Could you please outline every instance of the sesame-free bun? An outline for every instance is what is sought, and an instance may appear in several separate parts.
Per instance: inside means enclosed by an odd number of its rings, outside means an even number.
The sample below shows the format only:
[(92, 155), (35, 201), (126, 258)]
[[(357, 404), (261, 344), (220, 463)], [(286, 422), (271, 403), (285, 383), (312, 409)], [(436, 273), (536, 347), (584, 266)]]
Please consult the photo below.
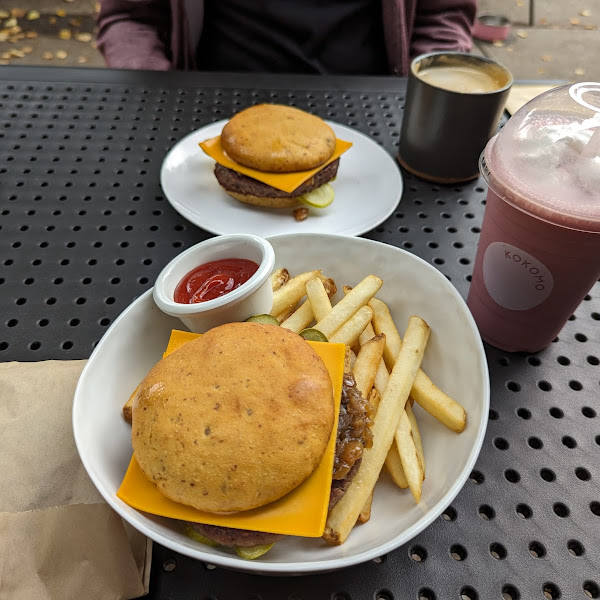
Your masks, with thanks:
[(235, 115), (223, 128), (221, 138), (222, 147), (233, 160), (244, 166), (266, 172), (280, 173), (310, 170), (321, 166), (333, 155), (336, 143), (335, 133), (321, 118), (296, 108), (274, 104), (260, 104), (243, 110)]
[(213, 329), (186, 344), (156, 364), (143, 381), (133, 409), (132, 440), (134, 454), (142, 470), (161, 492), (173, 500), (207, 512), (222, 513), (247, 510), (265, 505), (286, 495), (306, 479), (320, 462), (331, 434), (334, 421), (334, 407), (332, 386), (328, 372), (322, 360), (304, 339), (284, 328), (254, 323), (230, 323)]

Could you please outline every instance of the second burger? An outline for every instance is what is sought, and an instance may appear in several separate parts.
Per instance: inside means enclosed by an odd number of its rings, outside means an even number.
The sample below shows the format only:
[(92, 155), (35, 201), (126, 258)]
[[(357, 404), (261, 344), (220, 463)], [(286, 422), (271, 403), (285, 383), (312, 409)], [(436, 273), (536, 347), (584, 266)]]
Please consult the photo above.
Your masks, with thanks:
[(293, 107), (274, 104), (260, 104), (243, 110), (234, 116), (223, 128), (222, 135), (199, 144), (203, 150), (216, 161), (214, 174), (219, 184), (228, 195), (242, 202), (268, 208), (292, 208), (304, 205), (316, 208), (324, 208), (334, 201), (334, 189), (329, 183), (336, 177), (341, 154), (351, 147), (351, 143), (337, 139), (332, 128), (319, 117)]

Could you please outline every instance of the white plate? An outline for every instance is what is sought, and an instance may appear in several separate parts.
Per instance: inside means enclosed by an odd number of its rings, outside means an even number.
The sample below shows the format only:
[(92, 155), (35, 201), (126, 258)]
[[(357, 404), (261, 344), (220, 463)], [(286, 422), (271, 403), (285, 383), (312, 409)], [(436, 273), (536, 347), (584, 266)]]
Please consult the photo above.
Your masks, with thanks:
[(411, 314), (421, 315), (431, 325), (431, 334), (422, 367), (435, 383), (465, 406), (468, 416), (467, 428), (459, 435), (451, 432), (415, 405), (426, 456), (426, 476), (421, 503), (416, 505), (409, 491), (397, 489), (385, 475), (376, 486), (371, 521), (355, 528), (343, 545), (330, 547), (319, 539), (287, 538), (277, 543), (271, 551), (257, 561), (244, 561), (227, 549), (203, 546), (187, 538), (178, 522), (138, 512), (117, 498), (116, 493), (131, 457), (130, 428), (121, 417), (121, 408), (145, 374), (161, 357), (172, 328), (182, 329), (180, 321), (161, 312), (154, 304), (150, 290), (138, 299), (113, 323), (92, 354), (81, 376), (75, 395), (73, 413), (74, 435), (81, 458), (91, 478), (108, 503), (128, 522), (154, 540), (178, 552), (210, 563), (248, 571), (276, 574), (295, 574), (338, 569), (379, 557), (407, 542), (439, 516), (460, 490), (474, 466), (485, 432), (489, 406), (489, 380), (484, 350), (474, 322), (462, 298), (444, 276), (428, 263), (402, 250), (366, 239), (329, 235), (282, 235), (270, 239), (276, 252), (276, 267), (285, 266), (293, 273), (320, 267), (327, 276), (335, 277), (339, 290), (343, 284), (354, 285), (368, 273), (376, 273), (385, 280), (378, 297), (387, 302), (402, 333)]
[(372, 139), (354, 129), (332, 122), (328, 122), (339, 138), (354, 144), (341, 158), (337, 178), (332, 184), (335, 190), (335, 201), (325, 209), (310, 209), (310, 217), (300, 222), (293, 218), (291, 209), (269, 209), (244, 204), (228, 196), (218, 184), (213, 173), (215, 162), (198, 147), (199, 142), (220, 135), (226, 119), (196, 130), (179, 141), (166, 155), (161, 168), (160, 179), (166, 198), (178, 213), (194, 224), (214, 234), (249, 233), (265, 237), (285, 233), (337, 233), (347, 235), (359, 235), (371, 230), (389, 217), (399, 203), (403, 188), (402, 178), (398, 167), (390, 155)]

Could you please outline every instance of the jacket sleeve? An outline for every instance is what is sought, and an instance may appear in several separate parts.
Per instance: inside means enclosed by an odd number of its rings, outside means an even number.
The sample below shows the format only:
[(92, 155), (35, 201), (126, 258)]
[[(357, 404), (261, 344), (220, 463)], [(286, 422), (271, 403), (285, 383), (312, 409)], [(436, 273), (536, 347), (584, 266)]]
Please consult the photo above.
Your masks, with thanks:
[(472, 46), (471, 30), (475, 17), (477, 5), (477, 0), (417, 0), (417, 4), (411, 43), (411, 57), (428, 52), (441, 50), (469, 52)]
[(98, 25), (97, 45), (108, 67), (128, 69), (168, 70), (171, 66), (170, 47), (171, 14), (169, 0), (101, 0), (97, 21)]

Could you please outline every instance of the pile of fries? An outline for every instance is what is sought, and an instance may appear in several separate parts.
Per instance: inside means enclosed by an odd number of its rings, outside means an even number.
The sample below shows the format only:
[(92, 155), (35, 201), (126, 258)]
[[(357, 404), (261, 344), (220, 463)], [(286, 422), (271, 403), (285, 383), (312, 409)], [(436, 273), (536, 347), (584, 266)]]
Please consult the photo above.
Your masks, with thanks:
[(387, 305), (375, 296), (384, 283), (379, 277), (370, 274), (352, 288), (346, 286), (341, 300), (332, 307), (331, 298), (338, 292), (335, 281), (324, 276), (320, 270), (308, 271), (292, 277), (286, 269), (279, 269), (270, 276), (275, 298), (271, 313), (283, 327), (299, 333), (308, 328), (316, 329), (330, 341), (346, 344), (346, 372), (352, 372), (362, 396), (370, 400), (375, 412), (372, 428), (373, 446), (365, 451), (359, 469), (346, 493), (329, 514), (323, 538), (330, 544), (343, 544), (356, 523), (369, 521), (373, 491), (384, 466), (399, 488), (409, 489), (416, 502), (420, 502), (425, 474), (425, 460), (420, 432), (412, 408), (414, 402), (450, 429), (459, 433), (466, 427), (466, 413), (462, 406), (438, 388), (420, 368), (430, 331), (428, 324), (418, 316), (411, 316), (402, 339)]

